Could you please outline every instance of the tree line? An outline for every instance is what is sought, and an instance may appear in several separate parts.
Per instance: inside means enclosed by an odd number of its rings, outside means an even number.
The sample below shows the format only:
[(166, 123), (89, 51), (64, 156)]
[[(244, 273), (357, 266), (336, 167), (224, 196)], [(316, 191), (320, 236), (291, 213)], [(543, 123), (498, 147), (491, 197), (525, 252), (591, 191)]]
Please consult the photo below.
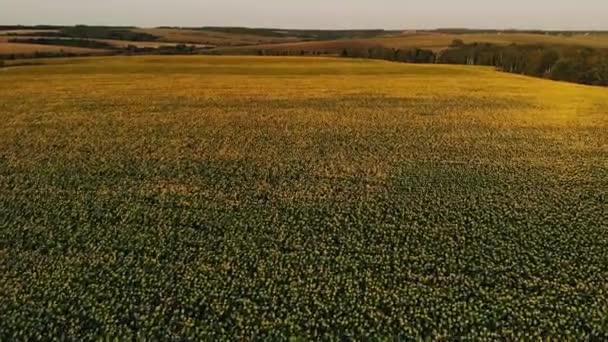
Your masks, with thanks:
[(556, 46), (551, 47), (536, 45), (513, 45), (503, 46), (485, 43), (478, 43), (466, 44), (460, 40), (455, 40), (448, 49), (438, 52), (418, 48), (400, 49), (381, 47), (343, 49), (341, 57), (381, 59), (400, 62), (419, 63), (459, 64), (493, 66), (502, 71), (526, 75), (585, 84), (608, 86), (608, 50), (600, 49)]
[(31, 36), (51, 38), (69, 38), (92, 39), (108, 39), (134, 41), (156, 41), (160, 39), (160, 37), (147, 33), (134, 31), (132, 27), (117, 27), (95, 26), (78, 25), (71, 27), (60, 27), (57, 32), (44, 32), (22, 33), (9, 34), (9, 35), (20, 36)]
[(4, 61), (11, 61), (23, 59), (52, 58), (82, 57), (102, 55), (99, 53), (75, 53), (63, 50), (60, 51), (37, 51), (30, 53), (18, 53), (0, 54), (0, 67), (7, 66)]
[(66, 47), (75, 47), (97, 49), (103, 49), (98, 52), (90, 53), (75, 53), (68, 50), (52, 51), (39, 51), (28, 53), (20, 53), (0, 54), (0, 67), (4, 66), (4, 60), (11, 60), (37, 58), (80, 57), (98, 55), (190, 55), (206, 53), (207, 49), (191, 45), (184, 44), (166, 45), (155, 47), (140, 47), (130, 44), (125, 47), (115, 46), (107, 43), (94, 40), (80, 39), (40, 38), (34, 39), (24, 39), (8, 40), (14, 42), (32, 44), (53, 45)]

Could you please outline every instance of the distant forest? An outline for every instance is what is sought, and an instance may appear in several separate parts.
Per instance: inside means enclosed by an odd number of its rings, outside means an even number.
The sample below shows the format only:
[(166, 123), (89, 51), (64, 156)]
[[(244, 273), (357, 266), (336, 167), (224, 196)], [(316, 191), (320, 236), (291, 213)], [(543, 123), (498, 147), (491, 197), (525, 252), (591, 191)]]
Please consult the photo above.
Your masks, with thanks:
[(449, 48), (438, 53), (429, 50), (419, 49), (393, 49), (381, 47), (368, 49), (344, 49), (341, 55), (343, 57), (380, 59), (399, 62), (457, 64), (493, 66), (502, 71), (532, 76), (592, 85), (608, 86), (608, 50), (588, 48), (529, 45), (516, 45), (502, 46), (485, 43), (466, 44), (459, 40), (455, 40)]
[[(136, 32), (127, 27), (116, 27), (90, 26), (78, 25), (80, 26), (66, 27), (50, 27), (44, 26), (27, 28), (32, 30), (41, 29), (50, 29), (57, 30), (57, 32), (35, 32), (28, 34), (19, 33), (18, 36), (25, 36), (48, 37), (59, 38), (108, 39), (134, 41), (155, 41), (161, 38), (147, 33)], [(0, 30), (11, 30), (4, 27), (0, 27)], [(20, 30), (24, 28), (13, 28), (13, 30)]]

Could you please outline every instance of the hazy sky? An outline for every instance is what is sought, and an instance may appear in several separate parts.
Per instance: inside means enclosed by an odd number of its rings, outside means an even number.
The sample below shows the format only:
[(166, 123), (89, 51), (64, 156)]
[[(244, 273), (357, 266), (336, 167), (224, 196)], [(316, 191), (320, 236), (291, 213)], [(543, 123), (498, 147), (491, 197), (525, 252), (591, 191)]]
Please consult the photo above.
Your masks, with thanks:
[(298, 28), (385, 28), (389, 29), (455, 27), (488, 28), (594, 29), (608, 29), (608, 0), (387, 0), (86, 0), (0, 0), (0, 24), (89, 24), (151, 26), (169, 25), (180, 26), (240, 26)]

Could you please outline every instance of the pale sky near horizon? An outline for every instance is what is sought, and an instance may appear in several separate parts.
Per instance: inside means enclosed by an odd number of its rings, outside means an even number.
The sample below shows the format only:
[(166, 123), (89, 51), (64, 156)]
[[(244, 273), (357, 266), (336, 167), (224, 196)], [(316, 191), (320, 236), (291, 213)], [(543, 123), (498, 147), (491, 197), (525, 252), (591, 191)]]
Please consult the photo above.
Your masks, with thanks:
[(361, 28), (418, 29), (455, 27), (507, 29), (608, 30), (608, 0), (429, 0), (425, 1), (395, 0), (218, 0), (174, 0), (170, 1), (150, 0), (0, 0), (0, 25), (21, 24), (25, 25), (44, 24), (67, 25), (79, 24), (98, 25), (129, 25), (147, 27), (166, 25), (173, 26), (235, 26), (289, 28), (357, 29)]

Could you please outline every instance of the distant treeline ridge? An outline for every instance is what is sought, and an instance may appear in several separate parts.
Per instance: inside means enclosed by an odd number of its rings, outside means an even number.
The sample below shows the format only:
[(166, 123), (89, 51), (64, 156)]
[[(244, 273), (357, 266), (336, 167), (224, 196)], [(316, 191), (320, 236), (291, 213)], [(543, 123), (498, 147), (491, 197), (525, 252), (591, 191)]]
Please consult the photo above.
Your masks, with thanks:
[(380, 47), (365, 49), (355, 48), (342, 50), (341, 57), (380, 59), (399, 62), (477, 65), (493, 66), (500, 70), (507, 72), (585, 84), (608, 86), (608, 50), (602, 49), (566, 47), (550, 47), (531, 45), (516, 45), (502, 46), (485, 43), (464, 44), (461, 40), (457, 40), (452, 43), (451, 47), (437, 53), (430, 50), (420, 49), (400, 49)]
[(78, 38), (85, 39), (89, 38), (100, 39), (108, 39), (134, 41), (156, 41), (161, 38), (159, 37), (148, 33), (133, 31), (131, 27), (116, 27), (92, 26), (78, 25), (80, 26), (66, 27), (38, 27), (35, 29), (52, 29), (57, 31), (8, 34), (15, 36), (30, 36), (54, 38)]

